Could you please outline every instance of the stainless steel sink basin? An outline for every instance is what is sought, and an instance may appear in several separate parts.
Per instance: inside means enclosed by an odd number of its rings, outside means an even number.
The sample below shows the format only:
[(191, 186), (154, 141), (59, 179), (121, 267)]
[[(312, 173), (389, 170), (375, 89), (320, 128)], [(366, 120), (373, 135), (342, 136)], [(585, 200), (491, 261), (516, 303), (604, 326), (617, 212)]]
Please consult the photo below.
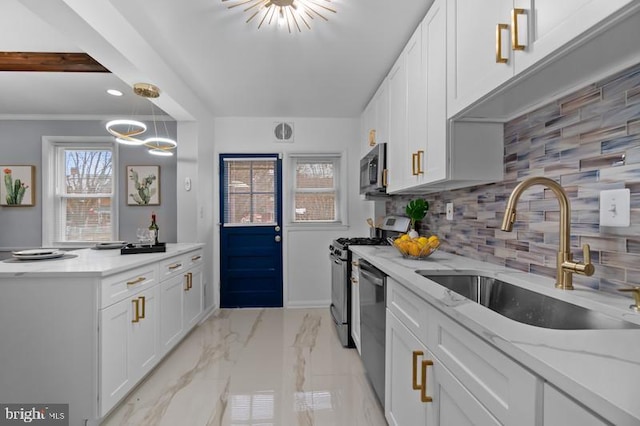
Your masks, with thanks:
[(617, 319), (583, 307), (537, 293), (495, 278), (471, 273), (458, 273), (426, 271), (415, 271), (419, 274), (449, 289), (506, 317), (518, 322), (543, 328), (573, 330), (582, 329), (627, 329), (640, 328), (637, 324)]

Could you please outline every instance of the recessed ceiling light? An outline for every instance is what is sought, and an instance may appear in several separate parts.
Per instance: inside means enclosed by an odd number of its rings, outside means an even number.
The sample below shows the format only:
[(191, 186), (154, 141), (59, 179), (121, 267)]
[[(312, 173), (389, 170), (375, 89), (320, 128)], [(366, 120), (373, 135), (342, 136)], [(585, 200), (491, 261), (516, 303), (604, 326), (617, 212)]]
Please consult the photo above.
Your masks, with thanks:
[(113, 89), (109, 89), (108, 88), (107, 93), (113, 96), (117, 96), (118, 97), (123, 95), (123, 92), (119, 91), (121, 90)]

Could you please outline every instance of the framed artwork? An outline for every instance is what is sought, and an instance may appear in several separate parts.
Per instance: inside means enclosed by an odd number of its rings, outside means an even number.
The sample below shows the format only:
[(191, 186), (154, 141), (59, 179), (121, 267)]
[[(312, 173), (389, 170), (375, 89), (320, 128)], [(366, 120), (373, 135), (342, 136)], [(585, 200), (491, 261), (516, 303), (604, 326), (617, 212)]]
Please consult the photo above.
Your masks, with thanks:
[(127, 205), (132, 206), (139, 206), (160, 205), (160, 166), (155, 166), (142, 165), (138, 166), (126, 166), (127, 198)]
[(0, 167), (2, 171), (3, 179), (2, 185), (0, 185), (0, 205), (10, 207), (26, 207), (35, 205), (35, 166), (26, 165), (6, 165)]

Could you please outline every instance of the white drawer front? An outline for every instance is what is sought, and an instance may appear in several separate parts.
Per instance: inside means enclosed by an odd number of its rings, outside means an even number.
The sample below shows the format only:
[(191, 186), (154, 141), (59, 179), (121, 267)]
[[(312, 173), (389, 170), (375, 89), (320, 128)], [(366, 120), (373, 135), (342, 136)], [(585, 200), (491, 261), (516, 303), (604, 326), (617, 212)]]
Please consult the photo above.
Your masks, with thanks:
[(387, 306), (408, 329), (424, 343), (427, 343), (428, 327), (428, 313), (431, 308), (428, 303), (402, 285), (391, 278), (387, 278)]
[(198, 250), (187, 254), (187, 268), (190, 268), (198, 265), (203, 264), (204, 259), (203, 254), (203, 250)]
[(166, 260), (162, 261), (159, 268), (160, 281), (170, 278), (176, 275), (181, 273), (189, 268), (189, 262), (191, 262), (191, 256), (187, 257), (186, 255), (179, 255)]
[(430, 319), (428, 347), (468, 390), (503, 424), (535, 425), (536, 413), (536, 400), (541, 388), (537, 378), (505, 355), (491, 346), (438, 311), (433, 310)]
[(100, 308), (103, 308), (119, 301), (139, 291), (144, 288), (148, 288), (154, 285), (157, 281), (156, 273), (158, 265), (154, 263), (140, 268), (135, 269), (111, 276), (102, 281), (101, 288), (101, 295)]

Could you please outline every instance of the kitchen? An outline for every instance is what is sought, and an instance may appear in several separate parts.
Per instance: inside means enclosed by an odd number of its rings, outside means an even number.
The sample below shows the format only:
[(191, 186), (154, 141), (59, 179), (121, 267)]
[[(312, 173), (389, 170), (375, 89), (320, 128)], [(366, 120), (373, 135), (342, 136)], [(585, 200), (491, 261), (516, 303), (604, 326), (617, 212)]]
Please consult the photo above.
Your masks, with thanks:
[[(319, 269), (314, 259), (326, 259), (326, 246), (331, 239), (347, 235), (360, 236), (369, 234), (363, 219), (370, 216), (377, 217), (382, 213), (397, 213), (410, 197), (393, 197), (389, 207), (383, 202), (358, 201), (356, 184), (349, 184), (349, 228), (334, 229), (313, 237), (310, 244), (309, 232), (292, 228), (286, 230), (285, 240), (291, 250), (304, 244), (306, 257), (297, 262), (290, 253), (285, 255), (289, 288), (285, 291), (288, 306), (326, 306), (329, 299), (328, 278), (329, 271), (319, 272), (317, 279), (325, 284), (313, 285), (305, 271)], [(270, 118), (219, 118), (210, 123), (211, 128), (202, 128), (210, 119), (196, 125), (187, 121), (177, 123), (177, 134), (181, 142), (191, 136), (195, 139), (213, 137), (215, 148), (199, 145), (197, 149), (202, 151), (179, 150), (179, 156), (185, 155), (177, 164), (176, 179), (181, 189), (184, 178), (191, 177), (197, 182), (215, 182), (212, 169), (198, 168), (198, 178), (193, 177), (194, 171), (186, 166), (204, 155), (213, 158), (216, 152), (229, 152), (237, 144), (258, 140), (270, 131), (274, 121)], [(499, 203), (501, 198), (492, 191), (500, 192), (495, 188), (478, 198), (476, 192), (439, 193), (434, 196), (428, 222), (430, 227), (439, 220), (447, 202), (454, 201), (455, 214), (467, 220), (482, 219), (489, 224), (483, 229), (479, 227), (473, 235), (469, 235), (463, 222), (448, 223), (443, 219), (437, 231), (446, 243), (449, 239), (456, 246), (444, 249), (471, 256), (477, 253), (478, 241), (494, 226), (489, 213), (498, 208), (494, 205), (487, 210), (473, 204), (474, 200), (479, 204)], [(321, 119), (295, 118), (295, 145), (278, 145), (279, 150), (304, 151), (328, 143), (335, 144), (330, 147), (337, 151), (348, 147), (347, 158), (354, 170), (349, 169), (349, 182), (357, 182), (356, 162), (368, 148), (368, 139), (361, 135), (359, 120), (346, 118)], [(195, 185), (195, 190), (189, 192), (176, 190), (176, 204), (189, 207), (178, 209), (176, 241), (200, 241), (205, 243), (206, 257), (212, 259), (218, 251), (213, 223), (217, 223), (215, 205), (212, 200), (217, 199), (215, 185)], [(511, 247), (520, 247), (513, 241), (505, 247), (485, 239), (482, 245), (482, 253), (491, 251), (498, 260), (507, 256)], [(217, 296), (213, 286), (217, 280), (213, 266), (208, 285), (212, 286), (209, 292), (207, 306), (216, 306)], [(541, 275), (550, 275), (548, 267), (531, 267)], [(522, 170), (522, 163), (514, 163), (507, 168), (507, 172)], [(606, 270), (618, 277), (625, 274), (617, 268), (609, 266)], [(508, 264), (522, 269), (524, 263), (509, 259)], [(520, 144), (516, 143), (511, 153), (517, 161)], [(170, 232), (171, 225), (161, 222), (166, 215), (160, 215), (161, 227)], [(37, 240), (28, 242), (25, 246), (40, 246)], [(307, 282), (308, 286), (291, 286), (295, 282)], [(553, 236), (546, 237), (546, 231), (543, 236), (553, 244)], [(557, 230), (555, 225), (550, 227), (549, 234)], [(601, 76), (606, 78), (611, 73)]]

